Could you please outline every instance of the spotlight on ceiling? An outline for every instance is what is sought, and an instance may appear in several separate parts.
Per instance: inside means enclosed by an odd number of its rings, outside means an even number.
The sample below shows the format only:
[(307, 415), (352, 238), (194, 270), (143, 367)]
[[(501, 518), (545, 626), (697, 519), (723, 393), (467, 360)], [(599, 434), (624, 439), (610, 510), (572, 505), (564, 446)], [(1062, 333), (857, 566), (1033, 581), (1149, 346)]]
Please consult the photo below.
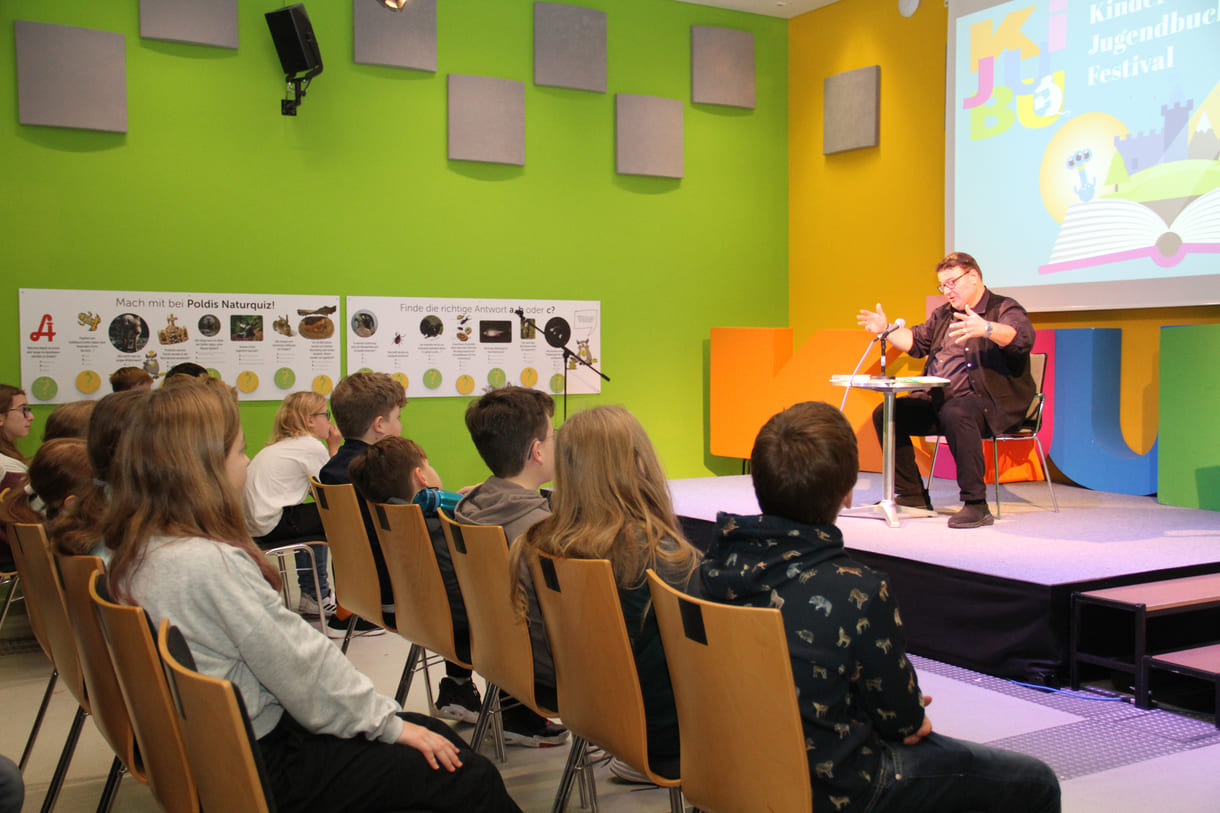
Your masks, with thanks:
[(401, 11), (410, 0), (377, 0), (387, 8), (394, 11)]

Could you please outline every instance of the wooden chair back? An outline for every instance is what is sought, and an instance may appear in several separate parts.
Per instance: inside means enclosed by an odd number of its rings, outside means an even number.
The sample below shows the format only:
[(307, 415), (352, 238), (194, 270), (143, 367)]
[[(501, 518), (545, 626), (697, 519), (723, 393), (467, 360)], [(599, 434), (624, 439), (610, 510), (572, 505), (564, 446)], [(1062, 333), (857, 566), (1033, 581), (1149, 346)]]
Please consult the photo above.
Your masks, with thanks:
[(512, 600), (506, 539), (502, 527), (459, 524), (442, 515), (442, 525), (465, 603), (470, 631), (470, 659), (474, 669), (505, 692), (547, 717), (557, 716), (558, 711), (539, 706), (535, 694), (534, 671), (532, 645), (526, 621), (518, 618)]
[(260, 753), (253, 735), (242, 698), (231, 682), (197, 673), (188, 644), (178, 629), (163, 618), (158, 629), (158, 650), (163, 662), (186, 745), (188, 759), (204, 811), (225, 811), (229, 813), (269, 813), (275, 809), (268, 791)]
[(119, 604), (111, 596), (103, 572), (91, 574), (88, 588), (93, 610), (105, 639), (140, 751), (149, 785), (161, 806), (169, 813), (195, 813), (200, 809), (194, 780), (187, 763), (185, 747), (156, 645), (150, 620), (142, 608)]
[(34, 614), (39, 615), (46, 641), (40, 639), (60, 676), (85, 713), (91, 713), (75, 638), (68, 616), (61, 584), (52, 563), (51, 555), (43, 524), (14, 523), (11, 527), (13, 532), (10, 542), (21, 573), (29, 612), (33, 623)]
[(392, 631), (394, 627), (386, 623), (382, 613), (380, 582), (356, 492), (351, 484), (324, 485), (312, 478), (311, 485), (332, 557), (336, 595), (340, 597), (343, 607), (364, 619)]
[(64, 597), (71, 626), (75, 636), (84, 682), (95, 724), (116, 755), (134, 778), (145, 785), (148, 781), (136, 743), (128, 709), (119, 686), (114, 666), (89, 595), (89, 585), (93, 576), (104, 572), (103, 560), (94, 556), (66, 556), (56, 553), (55, 558), (62, 583)]
[[(53, 660), (50, 643), (42, 616), (41, 607), (36, 606), (34, 602), (26, 600), (27, 612), (33, 633), (41, 648), (48, 659)], [(16, 590), (21, 583), (22, 575), (27, 569), (24, 552), (16, 537), (13, 523), (6, 523), (7, 534), (16, 572), (15, 579), (9, 590)], [(22, 587), (23, 596), (21, 600), (25, 600), (24, 594), (28, 589), (28, 583)]]
[(599, 746), (648, 776), (656, 784), (670, 788), (680, 784), (680, 779), (661, 777), (652, 771), (649, 760), (645, 710), (631, 643), (628, 635), (610, 562), (602, 559), (563, 559), (540, 554), (530, 559), (530, 567), (551, 644), (556, 673), (558, 702), (563, 711), (563, 722), (573, 733)]
[(373, 508), (374, 522), (393, 588), (395, 600), (395, 621), (399, 635), (417, 645), (439, 654), (447, 660), (469, 668), (470, 664), (459, 656), (449, 599), (426, 522), (420, 506), (412, 504), (400, 505), (376, 504)]
[[(808, 813), (813, 805), (808, 761), (782, 616), (777, 609), (736, 607), (695, 599), (673, 589), (649, 570), (648, 579), (675, 695), (682, 746), (681, 769), (684, 796), (697, 808), (708, 813), (751, 813), (762, 809), (779, 813)], [(761, 721), (765, 721), (765, 736), (759, 735)]]

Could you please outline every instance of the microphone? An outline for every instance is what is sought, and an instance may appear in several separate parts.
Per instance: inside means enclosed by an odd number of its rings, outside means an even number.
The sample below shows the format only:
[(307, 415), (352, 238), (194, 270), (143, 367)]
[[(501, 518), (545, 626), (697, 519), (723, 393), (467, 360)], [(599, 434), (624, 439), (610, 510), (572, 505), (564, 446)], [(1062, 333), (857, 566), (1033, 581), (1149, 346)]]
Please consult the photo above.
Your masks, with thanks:
[(886, 329), (877, 336), (876, 340), (879, 341), (884, 339), (894, 332), (906, 326), (904, 318), (899, 318), (887, 326)]

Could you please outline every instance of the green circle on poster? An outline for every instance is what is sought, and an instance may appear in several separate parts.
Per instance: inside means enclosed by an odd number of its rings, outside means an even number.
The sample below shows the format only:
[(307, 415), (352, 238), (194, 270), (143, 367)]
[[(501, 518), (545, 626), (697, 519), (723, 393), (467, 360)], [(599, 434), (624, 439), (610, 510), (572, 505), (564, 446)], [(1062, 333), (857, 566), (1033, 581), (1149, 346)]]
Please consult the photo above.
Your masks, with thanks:
[(500, 368), (492, 368), (488, 374), (488, 384), (493, 388), (500, 388), (505, 386), (507, 382), (507, 376), (504, 370)]
[(363, 373), (372, 373), (375, 371), (371, 368), (367, 367), (362, 367), (356, 372)]
[(429, 368), (423, 375), (423, 382), (426, 388), (433, 390), (439, 388), (443, 380), (442, 372), (435, 368)]
[(40, 376), (33, 381), (31, 385), (31, 393), (37, 400), (44, 401), (48, 401), (52, 399), (56, 396), (58, 389), (57, 383), (53, 378), (46, 376)]
[(217, 369), (213, 368), (208, 368), (207, 372), (209, 376), (218, 380), (222, 379), (221, 373)]
[(550, 389), (552, 393), (558, 394), (564, 392), (564, 375), (557, 373), (550, 378)]
[(274, 381), (277, 387), (285, 390), (291, 388), (295, 382), (295, 374), (293, 370), (286, 367), (282, 367), (277, 370), (274, 376)]

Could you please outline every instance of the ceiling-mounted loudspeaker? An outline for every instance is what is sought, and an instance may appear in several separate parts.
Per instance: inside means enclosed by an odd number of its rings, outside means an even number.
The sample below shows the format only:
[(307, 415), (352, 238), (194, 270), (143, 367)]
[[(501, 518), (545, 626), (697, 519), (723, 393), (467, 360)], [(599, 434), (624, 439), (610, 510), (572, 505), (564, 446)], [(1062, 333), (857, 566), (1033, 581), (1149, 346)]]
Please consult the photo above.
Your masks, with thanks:
[(900, 14), (904, 17), (911, 17), (919, 7), (920, 0), (898, 0), (898, 9)]

